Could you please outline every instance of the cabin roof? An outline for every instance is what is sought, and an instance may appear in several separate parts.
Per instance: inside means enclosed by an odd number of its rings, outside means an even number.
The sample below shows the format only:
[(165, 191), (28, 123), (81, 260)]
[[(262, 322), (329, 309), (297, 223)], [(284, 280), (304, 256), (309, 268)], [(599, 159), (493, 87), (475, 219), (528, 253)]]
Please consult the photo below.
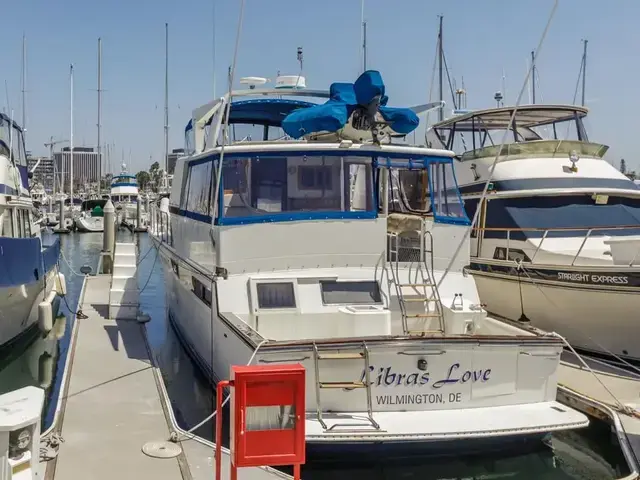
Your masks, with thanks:
[[(440, 130), (452, 130), (455, 124), (456, 132), (462, 131), (487, 130), (503, 130), (508, 129), (514, 106), (503, 107), (474, 111), (455, 116), (433, 125), (433, 129)], [(581, 118), (587, 115), (588, 111), (586, 107), (571, 105), (524, 105), (517, 107), (515, 122), (517, 128), (530, 128), (573, 119), (576, 114)]]

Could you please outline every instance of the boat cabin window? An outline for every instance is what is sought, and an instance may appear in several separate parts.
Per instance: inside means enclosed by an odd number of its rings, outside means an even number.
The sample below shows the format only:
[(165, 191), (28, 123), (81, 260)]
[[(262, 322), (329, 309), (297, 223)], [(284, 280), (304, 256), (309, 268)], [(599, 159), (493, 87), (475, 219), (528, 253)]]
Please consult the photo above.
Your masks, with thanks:
[(468, 222), (455, 178), (452, 163), (433, 163), (430, 165), (431, 183), (431, 190), (434, 214), (436, 218), (457, 219)]
[(3, 114), (0, 113), (0, 154), (8, 158), (10, 150), (12, 150), (12, 156), (18, 165), (26, 165), (26, 157), (22, 132), (15, 124), (12, 125), (11, 121)]
[(452, 160), (448, 158), (434, 161), (429, 160), (419, 161), (427, 168), (403, 168), (397, 166), (404, 164), (418, 164), (417, 160), (402, 161), (394, 160), (379, 160), (379, 165), (389, 165), (389, 211), (399, 213), (417, 213), (434, 215), (436, 221), (447, 223), (453, 223), (470, 224), (469, 220), (466, 214), (455, 177)]
[(29, 216), (29, 212), (25, 209), (20, 209), (19, 211), (18, 209), (19, 217), (19, 221), (21, 221), (23, 228), (24, 237), (31, 237), (31, 225)]
[(320, 281), (322, 296), (322, 300), (325, 305), (346, 305), (369, 304), (381, 304), (382, 302), (379, 286), (376, 281)]
[(291, 309), (296, 308), (296, 304), (295, 291), (293, 282), (262, 282), (256, 283), (257, 305), (258, 309)]
[(5, 237), (14, 237), (12, 216), (11, 209), (6, 208), (0, 212), (0, 236)]
[(389, 177), (389, 211), (397, 213), (411, 212), (422, 213), (432, 213), (429, 183), (428, 170), (403, 170), (391, 169)]
[(610, 235), (621, 236), (640, 234), (640, 199), (608, 196), (606, 203), (598, 203), (592, 194), (544, 196), (496, 199), (489, 199), (483, 233), (485, 238), (507, 239), (521, 241), (533, 238), (549, 238), (584, 237), (588, 234), (591, 237)]
[[(376, 214), (373, 198), (372, 158), (367, 157), (321, 154), (322, 155), (258, 156), (240, 158), (227, 156), (224, 161), (221, 190), (219, 223), (223, 224), (297, 220), (324, 220), (330, 218), (374, 218)], [(190, 179), (186, 208), (201, 213), (208, 212), (209, 183), (201, 179), (199, 173), (193, 189)], [(190, 166), (189, 178), (196, 168), (202, 169), (203, 178), (213, 178), (204, 176), (208, 171), (207, 166)]]

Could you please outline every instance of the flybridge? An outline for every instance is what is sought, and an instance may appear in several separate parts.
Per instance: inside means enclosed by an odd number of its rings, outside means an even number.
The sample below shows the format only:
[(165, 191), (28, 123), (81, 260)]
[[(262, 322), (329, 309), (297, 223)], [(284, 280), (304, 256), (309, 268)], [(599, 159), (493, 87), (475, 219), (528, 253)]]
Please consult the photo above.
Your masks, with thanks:
[[(384, 83), (378, 71), (366, 71), (353, 83), (338, 82), (331, 85), (329, 90), (316, 90), (306, 89), (306, 79), (300, 75), (278, 76), (275, 88), (256, 88), (267, 83), (267, 79), (260, 77), (245, 77), (240, 82), (249, 89), (235, 91), (194, 110), (191, 119), (185, 129), (186, 150), (192, 154), (200, 153), (219, 145), (223, 122), (230, 124), (261, 125), (265, 127), (263, 141), (269, 140), (268, 128), (282, 129), (278, 136), (285, 140), (297, 139), (310, 140), (350, 140), (356, 142), (371, 142), (375, 143), (411, 133), (419, 124), (418, 115), (432, 109), (444, 107), (444, 102), (436, 102), (407, 108), (389, 107)], [(324, 104), (310, 99), (324, 99)], [(226, 119), (226, 112), (229, 101), (229, 115)]]

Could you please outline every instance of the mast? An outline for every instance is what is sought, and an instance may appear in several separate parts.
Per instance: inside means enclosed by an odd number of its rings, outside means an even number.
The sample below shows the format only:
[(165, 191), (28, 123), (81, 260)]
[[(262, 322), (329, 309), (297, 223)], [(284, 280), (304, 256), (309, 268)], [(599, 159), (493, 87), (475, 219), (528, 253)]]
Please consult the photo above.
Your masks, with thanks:
[(22, 83), (21, 87), (22, 99), (22, 122), (23, 138), (26, 146), (27, 117), (26, 119), (26, 94), (27, 74), (26, 70), (27, 54), (26, 38), (26, 34), (23, 34), (22, 62)]
[(73, 160), (74, 156), (73, 147), (73, 133), (74, 131), (73, 114), (73, 65), (72, 63), (70, 66), (70, 138), (69, 142), (70, 146), (70, 170), (69, 168), (70, 176), (70, 207), (73, 208), (73, 167), (74, 169)]
[[(439, 101), (442, 102), (443, 100), (443, 58), (444, 54), (443, 47), (443, 17), (441, 14), (439, 17), (438, 50), (439, 74)], [(439, 121), (444, 121), (444, 110), (439, 107), (438, 112)]]
[(362, 39), (362, 62), (363, 60), (362, 70), (363, 74), (367, 69), (367, 25), (364, 14), (364, 0), (361, 0), (361, 17)]
[(588, 40), (584, 39), (583, 42), (583, 59), (582, 64), (583, 62), (582, 75), (582, 106), (585, 106), (586, 77), (587, 55), (587, 46)]
[(168, 32), (168, 23), (165, 23), (165, 86), (164, 127), (164, 166), (163, 187), (166, 187), (166, 177), (168, 174), (168, 146), (169, 118), (168, 95)]
[(535, 54), (535, 53), (536, 52), (532, 51), (531, 52), (531, 56), (532, 68), (531, 72), (532, 92), (532, 104), (536, 104), (536, 92), (535, 88), (536, 78)]
[(216, 96), (216, 27), (215, 29), (216, 23), (216, 9), (215, 0), (212, 1), (213, 20), (212, 24), (213, 56), (212, 60), (213, 66), (213, 97), (214, 101), (217, 97)]
[(101, 104), (102, 84), (101, 57), (102, 49), (101, 38), (98, 38), (98, 68), (97, 91), (98, 98), (97, 113), (98, 118), (97, 121), (97, 151), (99, 163), (98, 188), (98, 198), (101, 198), (102, 163), (101, 130)]

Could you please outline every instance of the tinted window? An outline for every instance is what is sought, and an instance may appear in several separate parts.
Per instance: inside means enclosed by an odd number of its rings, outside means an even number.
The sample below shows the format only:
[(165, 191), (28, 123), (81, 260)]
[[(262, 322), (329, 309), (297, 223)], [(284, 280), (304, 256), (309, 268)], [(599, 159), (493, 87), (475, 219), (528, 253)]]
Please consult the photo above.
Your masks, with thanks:
[(280, 283), (260, 283), (256, 284), (258, 308), (263, 309), (296, 308), (294, 288), (292, 282)]
[(209, 213), (210, 193), (210, 189), (212, 182), (212, 171), (211, 173), (212, 161), (189, 166), (189, 176), (188, 195), (186, 207), (187, 211), (208, 215)]
[(335, 281), (321, 281), (322, 298), (324, 304), (377, 304), (381, 303), (381, 297), (379, 287), (377, 281), (345, 281), (341, 282)]

